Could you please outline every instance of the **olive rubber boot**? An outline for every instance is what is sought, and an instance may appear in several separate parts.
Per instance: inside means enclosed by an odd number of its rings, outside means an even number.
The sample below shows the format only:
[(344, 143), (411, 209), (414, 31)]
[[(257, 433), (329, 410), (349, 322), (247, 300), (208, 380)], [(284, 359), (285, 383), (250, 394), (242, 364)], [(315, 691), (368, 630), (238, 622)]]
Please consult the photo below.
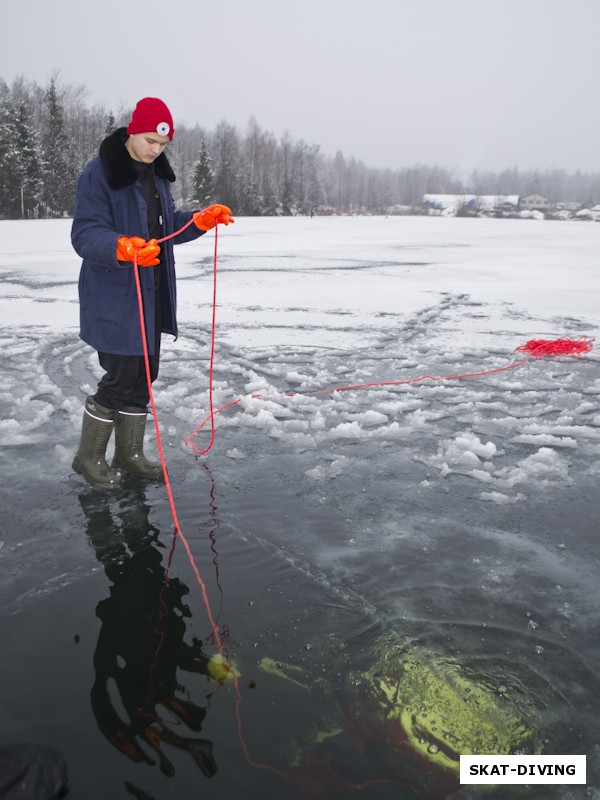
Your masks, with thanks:
[(147, 415), (147, 410), (133, 406), (125, 406), (120, 409), (115, 420), (115, 453), (112, 463), (112, 467), (124, 470), (145, 479), (157, 481), (164, 478), (161, 464), (148, 461), (143, 452), (143, 446)]
[(89, 396), (86, 401), (84, 412), (81, 438), (78, 451), (72, 463), (73, 470), (82, 475), (94, 486), (103, 489), (115, 489), (120, 488), (122, 481), (120, 473), (109, 466), (106, 461), (106, 450), (115, 422), (116, 412), (97, 403), (93, 396)]

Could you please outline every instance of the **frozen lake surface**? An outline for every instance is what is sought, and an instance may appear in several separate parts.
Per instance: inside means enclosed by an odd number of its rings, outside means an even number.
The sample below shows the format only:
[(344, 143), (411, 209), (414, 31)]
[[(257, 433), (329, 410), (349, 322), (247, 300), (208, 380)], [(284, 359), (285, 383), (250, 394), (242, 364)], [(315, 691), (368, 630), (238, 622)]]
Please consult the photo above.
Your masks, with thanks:
[[(444, 378), (505, 368), (523, 359), (515, 350), (530, 339), (597, 337), (600, 325), (600, 226), (590, 223), (481, 219), (377, 218), (243, 219), (220, 231), (214, 406), (240, 401), (216, 416), (216, 444), (200, 458), (183, 441), (207, 415), (213, 254), (212, 234), (177, 249), (180, 339), (166, 338), (155, 398), (177, 510), (229, 656), (241, 674), (238, 692), (207, 677), (206, 660), (216, 651), (199, 585), (180, 543), (173, 540), (173, 522), (164, 486), (130, 484), (113, 497), (88, 488), (69, 468), (79, 439), (83, 402), (101, 376), (95, 353), (78, 339), (77, 257), (69, 245), (70, 221), (0, 222), (1, 448), (3, 526), (0, 530), (0, 627), (8, 656), (0, 667), (0, 743), (31, 740), (58, 745), (68, 760), (72, 797), (190, 797), (207, 792), (247, 798), (329, 798), (361, 795), (370, 798), (478, 798), (492, 794), (456, 784), (439, 765), (424, 722), (422, 747), (392, 746), (387, 732), (355, 719), (357, 686), (382, 679), (373, 668), (383, 649), (443, 676), (455, 670), (495, 695), (532, 728), (525, 745), (542, 753), (587, 753), (588, 786), (514, 787), (498, 797), (576, 800), (600, 797), (599, 678), (598, 482), (600, 443), (600, 365), (596, 349), (580, 358), (542, 359), (476, 377), (399, 383), (427, 376)], [(398, 384), (309, 395), (318, 390), (384, 381)], [(207, 425), (194, 440), (200, 449), (208, 443)], [(155, 451), (155, 436), (149, 425), (147, 451)]]

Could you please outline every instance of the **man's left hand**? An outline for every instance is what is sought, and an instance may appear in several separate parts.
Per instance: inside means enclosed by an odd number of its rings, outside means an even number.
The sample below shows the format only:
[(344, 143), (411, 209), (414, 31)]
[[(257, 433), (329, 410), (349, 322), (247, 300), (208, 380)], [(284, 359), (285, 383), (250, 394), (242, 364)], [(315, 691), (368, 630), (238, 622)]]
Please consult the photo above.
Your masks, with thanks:
[(219, 224), (227, 225), (235, 221), (231, 215), (231, 209), (224, 205), (216, 204), (208, 207), (194, 214), (193, 218), (195, 224), (200, 230), (207, 231)]

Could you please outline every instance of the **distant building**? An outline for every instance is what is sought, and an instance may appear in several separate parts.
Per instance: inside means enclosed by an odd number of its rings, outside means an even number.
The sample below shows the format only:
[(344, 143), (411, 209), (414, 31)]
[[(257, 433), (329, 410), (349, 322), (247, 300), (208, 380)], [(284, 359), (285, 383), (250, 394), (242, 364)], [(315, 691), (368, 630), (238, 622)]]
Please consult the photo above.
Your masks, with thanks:
[(551, 201), (546, 197), (537, 193), (532, 193), (521, 197), (519, 203), (521, 210), (540, 211), (548, 211), (551, 207)]
[(561, 211), (575, 212), (581, 209), (581, 203), (576, 202), (572, 201), (563, 202), (557, 203), (554, 206), (556, 210)]
[(519, 204), (519, 195), (481, 195), (477, 197), (480, 210), (487, 211), (501, 210), (506, 211), (517, 211)]
[(447, 214), (455, 214), (462, 211), (482, 212), (492, 212), (498, 210), (517, 212), (519, 204), (519, 195), (483, 195), (461, 194), (456, 195), (436, 194), (424, 194), (422, 203), (428, 208)]
[(476, 210), (476, 195), (434, 194), (424, 194), (422, 202), (425, 207), (435, 211), (447, 214), (455, 214), (460, 210)]

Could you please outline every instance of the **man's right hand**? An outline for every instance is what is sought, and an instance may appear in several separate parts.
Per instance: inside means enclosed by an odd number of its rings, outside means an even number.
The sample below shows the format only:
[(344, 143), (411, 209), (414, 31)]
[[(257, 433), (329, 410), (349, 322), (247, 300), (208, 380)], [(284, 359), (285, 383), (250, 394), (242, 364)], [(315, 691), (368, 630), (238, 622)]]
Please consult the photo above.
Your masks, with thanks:
[(160, 262), (158, 257), (160, 253), (160, 247), (155, 238), (148, 241), (140, 237), (120, 237), (117, 241), (116, 256), (119, 261), (134, 262), (136, 252), (137, 250), (137, 262), (139, 266), (149, 267), (150, 266), (157, 266)]

